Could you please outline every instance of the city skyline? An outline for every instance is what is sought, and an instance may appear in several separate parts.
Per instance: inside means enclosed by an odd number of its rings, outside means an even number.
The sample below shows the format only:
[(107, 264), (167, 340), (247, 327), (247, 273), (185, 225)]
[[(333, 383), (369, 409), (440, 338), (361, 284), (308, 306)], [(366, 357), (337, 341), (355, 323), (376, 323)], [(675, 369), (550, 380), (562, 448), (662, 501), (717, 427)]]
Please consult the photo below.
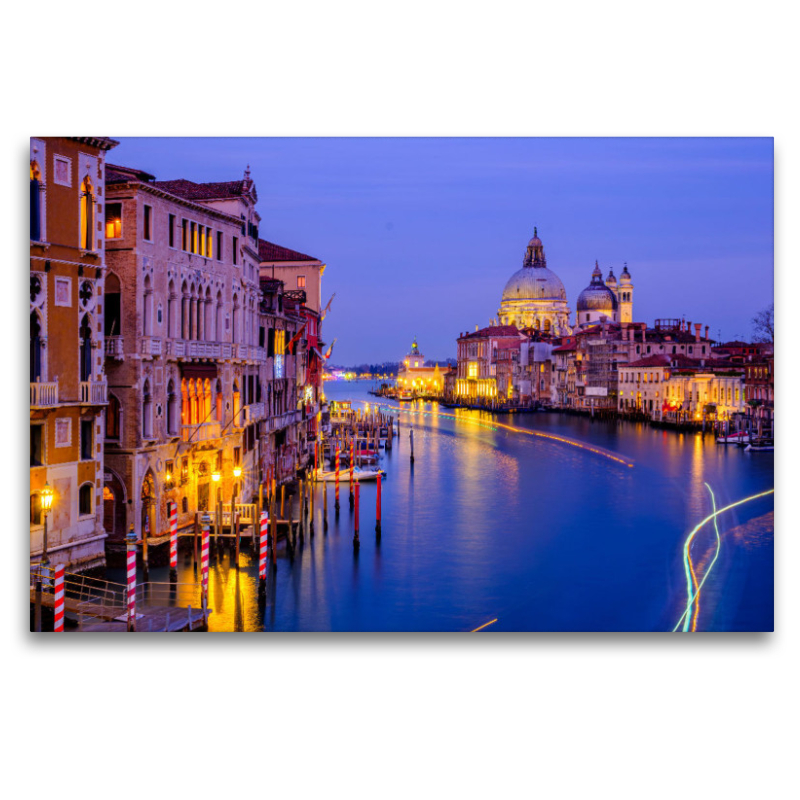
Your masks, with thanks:
[[(158, 180), (182, 178), (199, 182), (238, 179), (248, 163), (258, 190), (262, 238), (313, 255), (327, 264), (325, 298), (337, 293), (326, 323), (328, 341), (337, 340), (333, 361), (346, 364), (397, 360), (408, 350), (410, 337), (417, 336), (424, 354), (439, 361), (453, 356), (458, 333), (486, 325), (496, 314), (504, 283), (521, 265), (526, 243), (537, 226), (548, 253), (548, 264), (563, 280), (573, 321), (576, 297), (589, 282), (596, 259), (603, 271), (619, 273), (627, 261), (637, 287), (636, 320), (651, 323), (658, 317), (680, 317), (710, 325), (712, 338), (751, 338), (751, 317), (773, 301), (773, 139), (590, 139), (230, 139), (122, 138), (110, 161), (154, 172)], [(365, 337), (363, 309), (379, 305), (385, 322), (381, 337)]]

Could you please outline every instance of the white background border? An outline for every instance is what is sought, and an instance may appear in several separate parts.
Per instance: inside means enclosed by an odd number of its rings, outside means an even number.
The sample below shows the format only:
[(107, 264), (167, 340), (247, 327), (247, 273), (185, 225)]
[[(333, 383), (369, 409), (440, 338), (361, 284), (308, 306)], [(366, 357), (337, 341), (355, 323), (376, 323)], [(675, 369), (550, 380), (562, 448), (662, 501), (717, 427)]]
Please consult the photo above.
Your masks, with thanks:
[[(14, 553), (4, 572), (6, 730), (14, 747), (9, 787), (52, 792), (63, 798), (167, 796), (217, 798), (232, 793), (390, 797), (572, 798), (787, 797), (796, 781), (797, 675), (797, 524), (791, 509), (797, 426), (786, 415), (777, 452), (776, 634), (683, 636), (655, 635), (378, 636), (146, 637), (32, 637), (24, 601), (27, 549), (24, 391), (19, 385), (10, 435), (19, 459), (8, 454), (3, 463), (6, 553)], [(568, 3), (434, 3), (399, 4), (307, 2), (265, 11), (263, 4), (130, 3), (87, 10), (42, 1), (33, 27), (20, 10), (2, 58), (11, 91), (6, 110), (4, 219), (13, 221), (19, 247), (7, 266), (16, 288), (2, 316), (6, 343), (15, 342), (14, 385), (25, 382), (23, 298), (27, 188), (19, 179), (29, 136), (68, 133), (107, 135), (774, 135), (776, 139), (776, 297), (779, 337), (778, 401), (784, 409), (797, 389), (787, 299), (798, 297), (794, 223), (799, 218), (796, 27), (783, 2)]]

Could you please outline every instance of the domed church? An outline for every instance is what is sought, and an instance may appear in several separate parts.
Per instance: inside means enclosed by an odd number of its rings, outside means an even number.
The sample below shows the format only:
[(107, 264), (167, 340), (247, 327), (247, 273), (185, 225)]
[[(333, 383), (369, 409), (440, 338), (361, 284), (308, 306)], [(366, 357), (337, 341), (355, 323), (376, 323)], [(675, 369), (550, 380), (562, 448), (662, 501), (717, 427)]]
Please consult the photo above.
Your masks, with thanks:
[(579, 295), (576, 308), (576, 327), (586, 327), (605, 320), (615, 323), (632, 321), (632, 307), (633, 287), (626, 263), (618, 285), (612, 269), (604, 282), (597, 260), (590, 284)]
[(529, 241), (523, 261), (523, 267), (511, 276), (503, 291), (501, 305), (498, 315), (500, 325), (514, 325), (519, 328), (531, 328), (556, 335), (568, 335), (571, 331), (569, 324), (570, 311), (568, 307), (565, 289), (561, 281), (556, 274), (547, 268), (545, 255), (542, 243), (535, 228), (533, 238)]

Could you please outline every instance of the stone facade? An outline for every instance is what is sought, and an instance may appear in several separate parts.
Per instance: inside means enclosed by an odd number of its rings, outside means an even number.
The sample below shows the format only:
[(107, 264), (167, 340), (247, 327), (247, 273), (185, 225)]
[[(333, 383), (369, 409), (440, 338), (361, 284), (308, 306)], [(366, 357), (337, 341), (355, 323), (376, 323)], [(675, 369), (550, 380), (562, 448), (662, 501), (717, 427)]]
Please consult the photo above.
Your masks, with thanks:
[(64, 563), (70, 570), (104, 565), (105, 560), (102, 493), (103, 489), (103, 413), (108, 395), (103, 362), (105, 262), (102, 216), (105, 203), (105, 156), (118, 143), (105, 137), (42, 137), (30, 139), (31, 197), (30, 266), (30, 404), (31, 449), (30, 490), (30, 559), (39, 561), (43, 554), (45, 518), (41, 506), (41, 493), (47, 484), (53, 492), (52, 510), (47, 519), (47, 551), (50, 564)]

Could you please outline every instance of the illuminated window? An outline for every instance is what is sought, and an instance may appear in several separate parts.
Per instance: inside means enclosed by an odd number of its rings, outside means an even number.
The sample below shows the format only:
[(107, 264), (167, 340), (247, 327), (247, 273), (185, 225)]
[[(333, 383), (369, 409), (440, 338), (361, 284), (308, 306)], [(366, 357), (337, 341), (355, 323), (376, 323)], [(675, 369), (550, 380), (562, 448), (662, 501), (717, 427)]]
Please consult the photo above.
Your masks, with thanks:
[(468, 378), (477, 378), (478, 370), (478, 366), (476, 362), (470, 362), (468, 365)]
[(206, 255), (209, 259), (213, 258), (213, 233), (210, 228), (206, 228)]
[(122, 203), (107, 203), (105, 209), (105, 230), (106, 239), (119, 239), (122, 235)]
[(297, 278), (297, 288), (300, 289), (305, 289), (306, 287), (306, 277), (303, 275), (299, 275)]
[(94, 227), (94, 196), (92, 183), (88, 176), (83, 181), (81, 185), (80, 204), (80, 228), (79, 232), (80, 248), (86, 250), (94, 250), (93, 240), (94, 241), (93, 229)]
[(37, 241), (41, 240), (41, 191), (42, 189), (40, 169), (36, 161), (30, 161), (30, 240)]

